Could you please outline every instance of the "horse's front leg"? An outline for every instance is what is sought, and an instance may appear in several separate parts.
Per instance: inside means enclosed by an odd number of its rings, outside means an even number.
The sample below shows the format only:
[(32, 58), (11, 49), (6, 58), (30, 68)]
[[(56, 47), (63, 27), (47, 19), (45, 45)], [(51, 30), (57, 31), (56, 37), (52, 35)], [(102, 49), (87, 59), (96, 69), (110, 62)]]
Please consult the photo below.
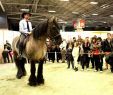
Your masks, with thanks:
[(43, 68), (44, 58), (42, 61), (41, 59), (38, 66), (37, 79), (37, 83), (38, 85), (43, 84), (44, 84), (43, 73)]
[(36, 86), (37, 83), (35, 73), (36, 72), (35, 61), (31, 61), (31, 74), (29, 78), (29, 83), (27, 83), (31, 86)]

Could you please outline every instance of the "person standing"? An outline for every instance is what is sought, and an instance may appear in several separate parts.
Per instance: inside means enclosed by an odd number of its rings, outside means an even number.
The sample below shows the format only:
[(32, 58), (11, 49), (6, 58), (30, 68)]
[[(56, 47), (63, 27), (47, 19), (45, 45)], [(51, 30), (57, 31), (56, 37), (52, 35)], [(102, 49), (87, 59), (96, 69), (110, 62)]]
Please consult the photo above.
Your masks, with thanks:
[(76, 43), (75, 41), (74, 46), (72, 53), (74, 60), (75, 67), (75, 71), (78, 71), (78, 63), (77, 59), (78, 61), (79, 51), (79, 46), (77, 41)]
[(94, 37), (93, 42), (91, 45), (91, 50), (94, 61), (95, 68), (94, 72), (95, 70), (97, 72), (100, 68), (100, 72), (102, 72), (102, 65), (101, 61), (102, 61), (100, 56), (101, 52), (101, 45), (99, 41), (98, 42), (96, 37), (95, 39)]
[(72, 53), (74, 45), (73, 42), (69, 41), (67, 44), (66, 49), (66, 58), (68, 66), (67, 68), (69, 69), (70, 67), (70, 63), (72, 65), (72, 69), (74, 69), (74, 59)]
[(19, 52), (20, 56), (22, 56), (23, 48), (24, 48), (23, 45), (24, 40), (27, 36), (31, 34), (32, 29), (32, 25), (29, 19), (30, 19), (31, 14), (29, 12), (26, 12), (22, 13), (22, 20), (20, 20), (19, 25), (19, 32), (21, 33), (20, 38), (19, 48)]
[(87, 71), (89, 67), (89, 63), (90, 59), (89, 54), (88, 54), (90, 50), (90, 46), (89, 37), (86, 37), (84, 43), (83, 41), (83, 45), (82, 45), (84, 53), (83, 56), (84, 59), (83, 66), (86, 66)]
[(8, 51), (8, 55), (9, 55), (12, 62), (13, 62), (12, 52), (12, 48), (10, 42), (9, 44), (8, 40), (6, 40), (6, 44), (4, 45), (4, 49), (6, 47)]
[[(113, 42), (111, 36), (111, 34), (109, 33), (107, 33), (107, 37), (102, 43), (102, 49), (104, 53), (105, 51), (105, 56), (106, 56), (111, 52), (113, 51)], [(108, 69), (108, 65), (106, 61), (106, 69)]]

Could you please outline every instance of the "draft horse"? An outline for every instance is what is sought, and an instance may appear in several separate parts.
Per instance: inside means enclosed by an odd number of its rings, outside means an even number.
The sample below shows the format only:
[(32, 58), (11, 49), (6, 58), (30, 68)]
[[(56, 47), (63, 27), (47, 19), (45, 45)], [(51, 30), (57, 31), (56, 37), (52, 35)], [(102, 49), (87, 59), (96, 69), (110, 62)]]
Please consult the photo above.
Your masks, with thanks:
[[(57, 22), (57, 18), (53, 17), (50, 18), (38, 24), (33, 30), (30, 36), (29, 37), (28, 41), (27, 41), (24, 49), (23, 54), (25, 57), (20, 58), (18, 57), (19, 53), (19, 50), (17, 46), (19, 39), (19, 37), (15, 37), (13, 40), (12, 47), (13, 45), (13, 50), (15, 63), (17, 68), (17, 75), (16, 75), (19, 80), (22, 76), (26, 75), (26, 72), (24, 64), (25, 64), (25, 58), (28, 58), (30, 61), (31, 68), (30, 73), (31, 73), (29, 79), (29, 83), (27, 83), (31, 86), (34, 86), (42, 84), (44, 84), (43, 72), (43, 68), (44, 58), (46, 54), (47, 49), (46, 44), (46, 39), (49, 37), (54, 44), (60, 45), (62, 41), (62, 39), (59, 31), (59, 27)], [(35, 75), (36, 71), (35, 63), (39, 62), (37, 63), (39, 63), (37, 72), (37, 76)]]

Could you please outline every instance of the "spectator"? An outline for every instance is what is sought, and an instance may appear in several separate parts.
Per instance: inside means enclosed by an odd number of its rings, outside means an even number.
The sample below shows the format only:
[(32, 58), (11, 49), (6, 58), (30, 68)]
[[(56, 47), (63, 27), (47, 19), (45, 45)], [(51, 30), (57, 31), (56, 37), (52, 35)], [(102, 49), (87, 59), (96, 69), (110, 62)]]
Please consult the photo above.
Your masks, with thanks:
[(7, 41), (9, 40), (6, 40), (6, 44), (3, 46), (7, 48), (8, 52), (9, 55), (12, 62), (13, 62), (12, 51), (11, 44)]
[(94, 37), (93, 42), (91, 45), (92, 56), (93, 56), (95, 66), (95, 70), (93, 70), (97, 72), (100, 68), (100, 72), (102, 72), (102, 67), (100, 55), (101, 51), (100, 47), (101, 49), (101, 46), (98, 42), (96, 38), (95, 39)]
[(78, 71), (78, 63), (77, 59), (78, 61), (79, 51), (79, 46), (77, 42), (76, 43), (75, 41), (74, 46), (72, 53), (74, 60), (75, 67), (75, 71)]
[(72, 55), (72, 52), (74, 45), (70, 40), (66, 47), (66, 56), (68, 67), (67, 66), (68, 70), (70, 67), (70, 63), (72, 65), (72, 69), (74, 69), (74, 59)]
[[(102, 43), (102, 49), (105, 53), (105, 57), (106, 56), (111, 52), (113, 51), (113, 44), (112, 40), (111, 35), (110, 33), (107, 33), (107, 39), (105, 39)], [(108, 65), (106, 61), (106, 69), (108, 69)]]
[(87, 71), (89, 67), (89, 63), (90, 59), (89, 54), (88, 54), (90, 50), (90, 46), (89, 37), (86, 37), (84, 42), (83, 43), (82, 48), (83, 46), (83, 53), (84, 51), (83, 57), (84, 61), (82, 65), (83, 65), (83, 70), (85, 65), (86, 67)]
[(7, 46), (4, 46), (4, 51), (3, 49), (2, 55), (4, 63), (8, 63), (6, 62), (10, 63), (8, 52)]

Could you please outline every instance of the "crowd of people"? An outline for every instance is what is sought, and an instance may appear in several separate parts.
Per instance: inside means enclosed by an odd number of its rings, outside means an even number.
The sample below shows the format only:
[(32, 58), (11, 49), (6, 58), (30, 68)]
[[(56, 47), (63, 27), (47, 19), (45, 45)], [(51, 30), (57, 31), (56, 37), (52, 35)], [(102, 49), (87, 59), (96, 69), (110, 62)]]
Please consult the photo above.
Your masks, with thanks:
[[(102, 72), (103, 70), (103, 64), (106, 64), (106, 68), (104, 69), (108, 69), (108, 62), (104, 63), (103, 59), (107, 57), (112, 51), (113, 53), (113, 35), (109, 33), (107, 33), (107, 38), (105, 39), (100, 38), (102, 37), (97, 37), (95, 34), (95, 36), (91, 38), (87, 37), (84, 39), (81, 38), (81, 36), (78, 36), (77, 40), (74, 36), (72, 40), (66, 41), (64, 38), (60, 46), (58, 45), (50, 45), (49, 43), (49, 39), (47, 42), (47, 51), (46, 60), (51, 61), (54, 63), (56, 59), (57, 63), (59, 63), (61, 59), (62, 64), (63, 63), (67, 63), (67, 69), (71, 68), (70, 67), (71, 64), (73, 69), (76, 71), (80, 70), (78, 65), (80, 65), (82, 69), (83, 70), (87, 69), (87, 70), (92, 66), (91, 68), (94, 69), (95, 72), (99, 71)], [(2, 58), (3, 56), (4, 63), (8, 63), (13, 62), (12, 51), (11, 45), (7, 40), (5, 45), (4, 43), (4, 49), (2, 53)], [(111, 72), (113, 72), (113, 68), (111, 65)]]
[[(53, 63), (55, 60), (55, 51), (56, 53), (56, 58), (58, 63), (61, 58), (62, 62), (62, 63), (67, 62), (68, 66), (67, 65), (68, 70), (70, 68), (70, 64), (72, 65), (72, 69), (75, 69), (73, 70), (78, 71), (79, 67), (78, 69), (78, 64), (81, 65), (82, 70), (86, 69), (89, 70), (89, 65), (91, 62), (92, 70), (93, 68), (96, 73), (98, 71), (103, 72), (103, 64), (106, 64), (106, 68), (104, 69), (108, 69), (108, 62), (104, 63), (103, 59), (112, 52), (113, 52), (113, 35), (109, 33), (107, 33), (107, 38), (103, 39), (101, 37), (97, 37), (95, 34), (95, 36), (91, 38), (87, 37), (84, 39), (80, 38), (82, 37), (80, 36), (79, 35), (77, 40), (75, 37), (71, 40), (68, 41), (64, 40), (63, 41), (61, 45), (60, 46), (56, 46), (54, 45), (50, 48), (48, 48), (48, 55), (47, 53), (49, 61), (52, 60)], [(111, 67), (111, 72), (113, 72), (113, 68), (111, 65), (110, 69)]]

